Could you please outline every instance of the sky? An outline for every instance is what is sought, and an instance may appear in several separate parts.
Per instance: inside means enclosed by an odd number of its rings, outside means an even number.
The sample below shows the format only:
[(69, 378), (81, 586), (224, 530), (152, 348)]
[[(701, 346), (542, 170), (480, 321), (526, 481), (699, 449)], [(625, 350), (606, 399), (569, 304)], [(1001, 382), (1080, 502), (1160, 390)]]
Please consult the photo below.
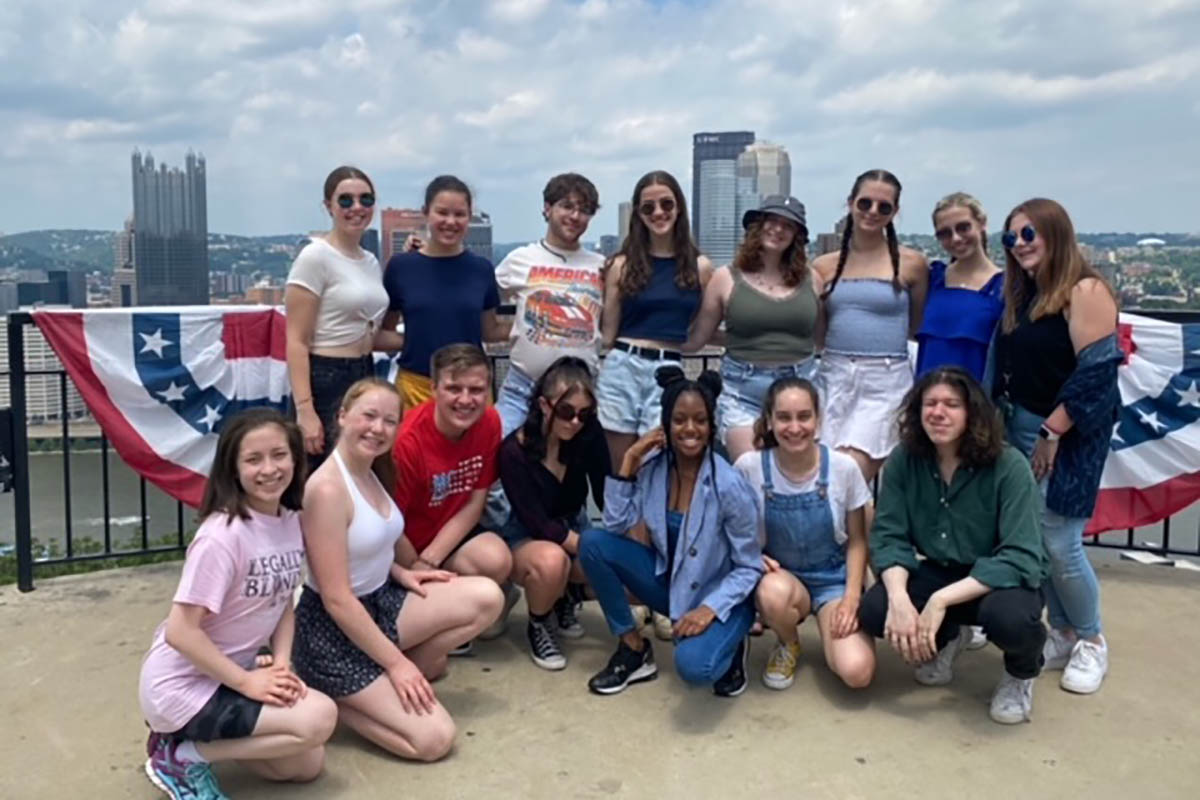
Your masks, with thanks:
[(541, 189), (551, 174), (580, 171), (597, 183), (602, 204), (586, 239), (617, 231), (617, 207), (645, 171), (665, 168), (690, 187), (693, 132), (752, 129), (759, 139), (784, 145), (791, 156), (793, 193), (807, 206), (810, 231), (829, 231), (842, 213), (854, 175), (876, 166), (894, 171), (904, 184), (898, 226), (902, 232), (931, 233), (929, 213), (939, 196), (961, 189), (979, 196), (998, 228), (1011, 207), (1030, 196), (1049, 196), (1065, 204), (1080, 231), (1199, 231), (1200, 0), (785, 0), (490, 0), (53, 0), (5, 0), (0, 49), (0, 232), (53, 228), (118, 229), (131, 210), (130, 153), (136, 148), (179, 166), (189, 148), (207, 156), (209, 230), (248, 235), (307, 231), (327, 225), (320, 192), (326, 173), (343, 162), (358, 165), (374, 178), (381, 206), (419, 207), (425, 183), (438, 173), (456, 173), (474, 187), (477, 207), (493, 216), (495, 241), (531, 240), (542, 234)]

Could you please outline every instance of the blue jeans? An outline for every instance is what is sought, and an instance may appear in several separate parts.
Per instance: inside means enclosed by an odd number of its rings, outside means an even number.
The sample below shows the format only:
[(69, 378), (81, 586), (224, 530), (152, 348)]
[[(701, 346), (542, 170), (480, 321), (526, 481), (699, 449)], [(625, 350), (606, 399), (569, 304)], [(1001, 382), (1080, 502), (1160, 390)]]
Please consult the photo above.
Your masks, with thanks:
[[(1062, 630), (1073, 630), (1079, 637), (1090, 638), (1101, 634), (1100, 592), (1098, 578), (1084, 551), (1082, 535), (1089, 518), (1066, 517), (1045, 507), (1044, 500), (1049, 477), (1042, 479), (1039, 485), (1043, 498), (1042, 521), (1043, 542), (1050, 560), (1050, 580), (1045, 592), (1049, 623), (1052, 627)], [(1044, 418), (1018, 405), (1004, 403), (1006, 431), (1010, 443), (1029, 457), (1032, 453), (1038, 430)]]
[(523, 424), (528, 414), (535, 382), (531, 377), (515, 367), (510, 366), (504, 381), (498, 391), (495, 406), (502, 422), (502, 437), (506, 437)]
[[(634, 631), (635, 627), (625, 589), (656, 612), (669, 615), (669, 576), (655, 574), (656, 554), (655, 549), (629, 538), (603, 530), (593, 529), (582, 533), (579, 554), (580, 562), (601, 606), (611, 632), (618, 636)], [(676, 671), (685, 682), (696, 684), (713, 684), (729, 670), (737, 647), (745, 638), (754, 619), (753, 598), (748, 599), (733, 608), (725, 622), (716, 619), (699, 635), (676, 640), (674, 657)]]
[(787, 377), (805, 378), (811, 381), (815, 378), (817, 362), (813, 357), (791, 364), (758, 365), (725, 355), (721, 360), (720, 371), (723, 383), (723, 389), (717, 400), (718, 434), (721, 441), (725, 442), (731, 428), (752, 426), (762, 413), (762, 404), (768, 389), (775, 380)]

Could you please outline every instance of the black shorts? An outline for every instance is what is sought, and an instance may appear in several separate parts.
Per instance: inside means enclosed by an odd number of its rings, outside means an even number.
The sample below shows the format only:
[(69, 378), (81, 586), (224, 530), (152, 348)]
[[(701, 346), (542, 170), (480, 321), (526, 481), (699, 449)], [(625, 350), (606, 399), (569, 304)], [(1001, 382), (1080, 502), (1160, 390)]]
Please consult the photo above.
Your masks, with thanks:
[[(361, 691), (385, 672), (382, 668), (349, 639), (325, 609), (319, 594), (306, 585), (295, 610), (296, 635), (293, 650), (293, 667), (298, 676), (309, 686), (334, 698), (341, 698)], [(396, 621), (406, 596), (406, 590), (389, 578), (381, 587), (358, 599), (377, 626), (392, 642), (402, 649), (406, 646), (399, 642)]]
[(316, 469), (336, 444), (337, 434), (336, 420), (344, 393), (356, 381), (374, 375), (374, 363), (371, 354), (355, 358), (331, 357), (310, 354), (310, 384), (313, 406), (323, 426), (325, 439), (323, 452), (315, 456), (310, 455), (308, 459), (310, 473)]
[(489, 528), (477, 523), (468, 532), (463, 538), (451, 551), (443, 562), (443, 564), (457, 553), (469, 542), (473, 539), (485, 533), (494, 532)]
[(252, 734), (264, 704), (251, 699), (222, 684), (204, 706), (182, 729), (166, 735), (171, 739), (178, 741), (188, 740), (204, 742), (244, 738)]

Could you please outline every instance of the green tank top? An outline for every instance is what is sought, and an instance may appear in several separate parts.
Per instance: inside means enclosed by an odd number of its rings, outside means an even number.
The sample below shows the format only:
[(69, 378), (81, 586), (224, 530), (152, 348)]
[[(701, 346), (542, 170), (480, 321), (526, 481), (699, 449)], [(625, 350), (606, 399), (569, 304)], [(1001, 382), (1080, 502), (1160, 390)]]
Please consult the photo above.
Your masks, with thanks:
[(725, 313), (726, 353), (736, 359), (752, 363), (782, 363), (803, 361), (814, 354), (813, 335), (818, 315), (818, 300), (807, 276), (788, 296), (780, 298), (769, 297), (748, 284), (741, 272), (730, 267), (734, 283)]

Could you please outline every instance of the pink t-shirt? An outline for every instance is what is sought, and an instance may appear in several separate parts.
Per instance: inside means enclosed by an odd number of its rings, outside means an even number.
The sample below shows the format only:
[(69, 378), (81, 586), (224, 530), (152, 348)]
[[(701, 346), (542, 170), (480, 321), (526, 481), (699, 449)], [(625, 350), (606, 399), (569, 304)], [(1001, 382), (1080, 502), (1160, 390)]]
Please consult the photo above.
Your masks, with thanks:
[[(258, 649), (268, 643), (300, 581), (304, 550), (298, 513), (284, 509), (278, 518), (251, 511), (248, 521), (216, 512), (204, 520), (188, 549), (178, 589), (172, 602), (203, 606), (210, 612), (201, 627), (221, 652), (246, 669), (252, 668)], [(165, 641), (165, 621), (156, 630), (151, 647), (143, 662), (139, 685), (139, 699), (144, 717), (154, 731), (168, 733), (179, 730), (199, 712), (219, 687), (219, 682), (205, 674)]]

